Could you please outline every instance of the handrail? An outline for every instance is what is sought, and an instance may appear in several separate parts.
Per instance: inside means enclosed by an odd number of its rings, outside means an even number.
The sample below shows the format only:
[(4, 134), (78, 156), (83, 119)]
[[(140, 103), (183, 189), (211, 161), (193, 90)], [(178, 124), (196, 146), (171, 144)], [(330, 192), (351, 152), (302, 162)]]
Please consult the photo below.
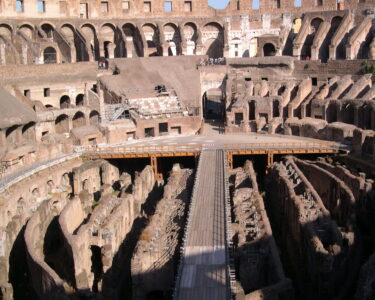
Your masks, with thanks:
[[(122, 154), (134, 153), (163, 152), (177, 152), (181, 151), (200, 152), (205, 144), (189, 145), (183, 145), (164, 145), (142, 146), (91, 146), (80, 146), (75, 148), (75, 152), (80, 152), (84, 155), (97, 154), (124, 153)], [(279, 150), (287, 150), (292, 149), (299, 150), (303, 149), (320, 150), (324, 149), (329, 150), (343, 150), (347, 148), (343, 145), (332, 142), (308, 142), (304, 143), (298, 142), (299, 143), (274, 142), (272, 143), (249, 143), (227, 144), (221, 145), (225, 151), (236, 150), (245, 150), (249, 149), (254, 150), (263, 150), (270, 151), (278, 149)]]

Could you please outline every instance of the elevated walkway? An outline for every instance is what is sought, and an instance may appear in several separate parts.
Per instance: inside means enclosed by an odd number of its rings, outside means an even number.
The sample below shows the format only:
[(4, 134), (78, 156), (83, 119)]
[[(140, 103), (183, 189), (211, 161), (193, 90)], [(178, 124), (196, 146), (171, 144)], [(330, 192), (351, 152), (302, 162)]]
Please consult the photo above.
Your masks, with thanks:
[(224, 150), (202, 150), (200, 158), (189, 213), (188, 222), (185, 233), (184, 243), (180, 265), (175, 287), (174, 300), (199, 300), (204, 299), (227, 300), (231, 299), (228, 240), (226, 225), (227, 219), (226, 202), (228, 194), (226, 190)]

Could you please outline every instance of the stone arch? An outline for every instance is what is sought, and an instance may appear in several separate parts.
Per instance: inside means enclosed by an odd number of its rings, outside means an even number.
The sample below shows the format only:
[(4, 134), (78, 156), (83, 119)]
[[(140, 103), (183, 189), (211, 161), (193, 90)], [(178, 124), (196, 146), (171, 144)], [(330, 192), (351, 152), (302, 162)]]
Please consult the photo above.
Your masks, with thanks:
[(19, 134), (18, 136), (20, 126), (18, 125), (14, 125), (8, 128), (7, 129), (5, 133), (7, 144), (17, 144), (19, 141)]
[(186, 22), (183, 27), (184, 38), (185, 38), (187, 48), (186, 50), (186, 54), (188, 55), (192, 55), (196, 54), (196, 47), (198, 39), (198, 29), (197, 25), (193, 22)]
[(203, 39), (202, 41), (206, 51), (206, 55), (207, 55), (212, 58), (224, 57), (223, 56), (224, 39), (223, 28), (219, 23), (215, 22), (211, 22), (204, 25), (202, 32), (203, 30)]
[(86, 125), (86, 119), (84, 113), (80, 111), (78, 111), (73, 117), (72, 121), (73, 123), (73, 128), (80, 127)]
[(22, 32), (22, 34), (31, 40), (35, 39), (34, 38), (34, 33), (35, 33), (34, 29), (31, 25), (26, 23), (26, 24), (21, 25), (19, 29), (20, 32)]
[(160, 39), (158, 30), (157, 26), (151, 23), (146, 23), (142, 25), (142, 29), (147, 45), (147, 47), (149, 50), (148, 56), (156, 56), (161, 54), (160, 51)]
[(265, 43), (263, 47), (263, 56), (276, 56), (276, 48), (274, 44), (272, 43)]
[(64, 23), (60, 28), (61, 32), (64, 34), (65, 38), (69, 40), (70, 42), (74, 42), (75, 33), (75, 29), (74, 26), (69, 23)]
[(42, 29), (45, 34), (47, 38), (53, 38), (53, 33), (55, 29), (54, 25), (50, 23), (46, 23), (48, 22), (41, 24), (40, 28)]
[(72, 24), (68, 23), (64, 23), (60, 28), (61, 33), (70, 44), (71, 47), (74, 47), (75, 53), (75, 61), (79, 62), (80, 61), (87, 61), (90, 59), (89, 58), (85, 43), (79, 38), (77, 36), (75, 27)]
[(116, 28), (114, 24), (110, 23), (106, 23), (102, 25), (101, 25), (99, 33), (100, 33), (100, 36), (103, 40), (115, 43), (115, 34)]
[(36, 136), (35, 127), (36, 123), (34, 122), (29, 122), (29, 123), (23, 126), (22, 129), (22, 136), (24, 141), (29, 142), (33, 142), (36, 140)]
[(330, 28), (326, 35), (322, 44), (319, 50), (319, 56), (318, 58), (323, 62), (327, 62), (329, 57), (329, 46), (334, 35), (337, 31), (340, 25), (343, 18), (344, 17), (338, 16), (334, 16), (330, 21)]
[(98, 111), (94, 110), (92, 112), (91, 110), (89, 117), (90, 125), (97, 125), (100, 121), (100, 115)]
[(95, 59), (98, 60), (99, 58), (99, 43), (97, 35), (97, 31), (95, 27), (95, 26), (90, 23), (86, 23), (81, 26), (81, 30), (83, 33), (87, 41), (90, 45), (91, 49), (88, 49), (89, 52), (90, 50), (92, 54)]
[(57, 51), (54, 47), (50, 46), (47, 46), (43, 51), (43, 60), (44, 64), (48, 64), (57, 63)]
[(316, 17), (312, 19), (309, 24), (309, 32), (306, 38), (302, 48), (301, 55), (302, 58), (311, 57), (311, 46), (312, 46), (315, 35), (318, 30), (320, 26), (323, 21), (323, 19), (319, 17)]
[(84, 105), (85, 95), (81, 93), (77, 95), (75, 101), (76, 106), (82, 106)]
[(164, 40), (169, 43), (169, 49), (170, 55), (168, 56), (175, 56), (180, 54), (181, 52), (180, 46), (181, 40), (179, 30), (177, 25), (171, 22), (169, 22), (163, 25)]
[(69, 108), (71, 104), (71, 100), (69, 96), (67, 95), (63, 95), (60, 99), (60, 108), (62, 109)]
[(69, 117), (65, 114), (61, 114), (63, 115), (58, 116), (55, 121), (55, 129), (56, 133), (60, 134), (63, 133), (68, 133), (69, 131)]
[[(121, 28), (126, 38), (126, 57), (131, 57), (136, 56), (140, 57), (143, 56), (143, 44), (141, 36), (139, 32), (139, 30), (136, 25), (130, 22), (129, 22), (122, 24)], [(128, 51), (132, 50), (132, 52), (131, 53)]]
[(10, 41), (12, 40), (13, 31), (12, 27), (8, 24), (4, 23), (1, 23), (0, 26), (0, 36), (1, 36), (6, 39)]
[(102, 41), (103, 45), (104, 55), (106, 58), (121, 57), (120, 50), (119, 41), (116, 34), (116, 28), (114, 24), (110, 23), (106, 23), (102, 25), (101, 25), (99, 33), (101, 41)]

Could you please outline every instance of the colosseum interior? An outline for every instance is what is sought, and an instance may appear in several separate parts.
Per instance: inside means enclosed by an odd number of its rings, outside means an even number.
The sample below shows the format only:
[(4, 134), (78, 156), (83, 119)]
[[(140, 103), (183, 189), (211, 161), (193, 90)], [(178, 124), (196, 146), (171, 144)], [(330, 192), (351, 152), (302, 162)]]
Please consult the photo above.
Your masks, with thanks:
[(1, 0), (0, 9), (0, 300), (130, 299), (135, 300), (282, 300), (375, 299), (375, 0), (230, 0), (225, 9), (216, 9), (203, 0)]

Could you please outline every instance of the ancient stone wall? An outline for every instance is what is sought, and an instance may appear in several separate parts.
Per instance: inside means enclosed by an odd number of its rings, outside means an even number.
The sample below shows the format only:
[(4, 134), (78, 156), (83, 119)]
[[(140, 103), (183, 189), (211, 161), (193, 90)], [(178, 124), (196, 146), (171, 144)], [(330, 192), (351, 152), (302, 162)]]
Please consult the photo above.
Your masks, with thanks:
[[(342, 283), (346, 280), (342, 273), (348, 265), (342, 263), (347, 260), (348, 242), (351, 246), (355, 240), (349, 235), (342, 236), (336, 224), (332, 219), (329, 212), (325, 207), (318, 193), (291, 159), (287, 159), (285, 164), (274, 165), (271, 171), (267, 193), (269, 200), (269, 211), (272, 217), (274, 231), (281, 248), (288, 253), (282, 260), (292, 263), (292, 271), (298, 283), (298, 290), (308, 297), (314, 298), (318, 294), (328, 297), (341, 292), (340, 288)], [(288, 230), (283, 229), (284, 222), (289, 222)], [(302, 272), (301, 265), (305, 266)]]
[(137, 244), (132, 261), (132, 273), (133, 295), (133, 299), (146, 299), (148, 294), (156, 290), (161, 291), (166, 295), (173, 286), (178, 260), (178, 251), (182, 236), (188, 203), (192, 186), (192, 170), (188, 169), (180, 169), (180, 165), (174, 165), (164, 189), (164, 193), (163, 197), (157, 204), (156, 210), (148, 225), (143, 231)]
[(232, 224), (236, 242), (236, 267), (241, 285), (241, 287), (236, 298), (242, 299), (258, 299), (261, 294), (265, 294), (269, 297), (279, 297), (286, 296), (291, 288), (290, 281), (285, 277), (276, 245), (272, 235), (272, 231), (264, 205), (263, 200), (259, 192), (255, 173), (251, 162), (247, 161), (243, 168), (234, 169), (231, 176), (233, 187), (233, 192), (232, 196), (233, 206), (234, 223)]

